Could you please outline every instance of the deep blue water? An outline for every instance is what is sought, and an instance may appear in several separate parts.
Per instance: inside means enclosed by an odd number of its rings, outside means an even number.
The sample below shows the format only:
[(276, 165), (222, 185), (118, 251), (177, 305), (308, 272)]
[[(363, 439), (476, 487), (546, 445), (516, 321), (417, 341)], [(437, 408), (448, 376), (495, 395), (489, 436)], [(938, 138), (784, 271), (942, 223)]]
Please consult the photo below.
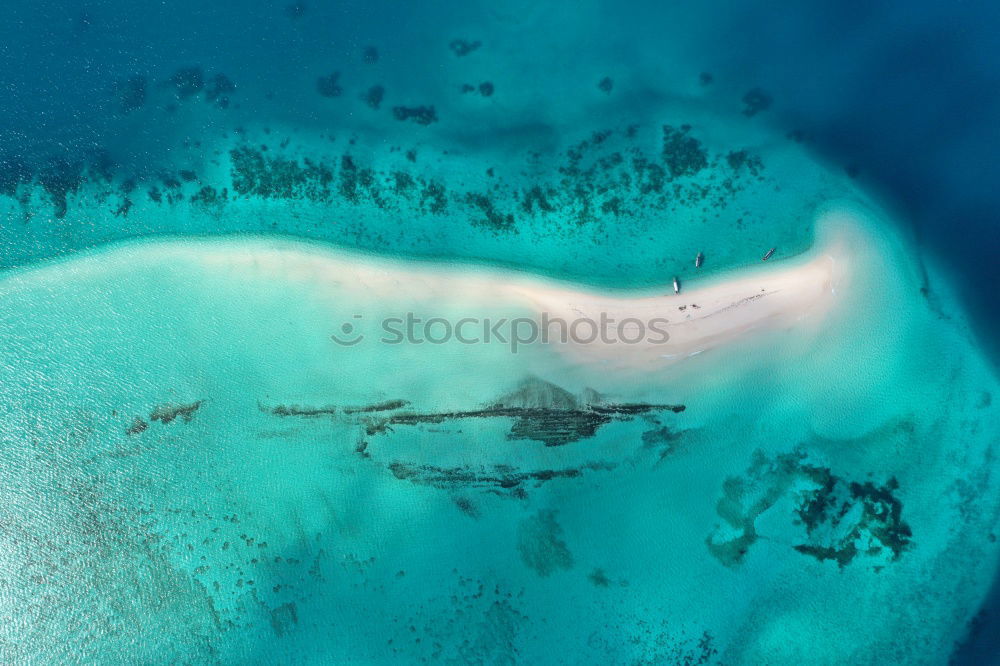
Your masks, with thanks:
[[(681, 51), (716, 77), (763, 88), (774, 97), (771, 122), (806, 135), (817, 150), (885, 198), (913, 228), (921, 242), (951, 268), (973, 317), (981, 343), (1000, 361), (1000, 260), (1000, 199), (996, 192), (1000, 135), (1000, 4), (984, 2), (941, 3), (888, 0), (813, 1), (792, 6), (713, 1), (663, 8), (656, 1), (603, 7), (601, 27), (591, 37), (609, 60), (618, 49), (624, 63), (635, 50), (654, 58), (658, 48)], [(119, 128), (120, 83), (135, 75), (147, 77), (151, 88), (182, 66), (198, 64), (208, 71), (222, 71), (240, 86), (270, 89), (290, 99), (279, 120), (315, 127), (331, 122), (311, 107), (294, 105), (289, 74), (302, 67), (337, 70), (339, 60), (354, 56), (369, 44), (379, 44), (382, 61), (394, 67), (399, 80), (418, 78), (432, 69), (439, 54), (428, 52), (425, 61), (413, 57), (431, 37), (445, 45), (459, 25), (476, 26), (477, 12), (458, 2), (396, 3), (361, 1), (337, 3), (178, 2), (140, 7), (132, 2), (94, 1), (16, 3), (5, 7), (0, 37), (0, 183), (26, 179), (102, 153), (122, 175), (140, 177), (156, 170), (178, 138), (174, 127)], [(958, 653), (956, 663), (984, 663), (1000, 653), (1000, 584), (967, 643)], [(542, 69), (548, 61), (545, 44), (531, 44)], [(262, 112), (244, 104), (239, 113), (252, 117)], [(203, 130), (211, 131), (216, 120), (206, 116)]]

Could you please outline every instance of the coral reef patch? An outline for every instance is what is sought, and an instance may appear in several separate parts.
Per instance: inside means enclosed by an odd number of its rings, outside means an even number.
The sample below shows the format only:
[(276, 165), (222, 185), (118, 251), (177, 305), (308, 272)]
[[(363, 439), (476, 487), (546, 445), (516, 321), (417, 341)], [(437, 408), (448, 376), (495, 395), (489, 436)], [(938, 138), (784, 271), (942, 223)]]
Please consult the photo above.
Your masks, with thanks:
[(900, 486), (893, 477), (880, 485), (871, 481), (859, 482), (845, 480), (833, 474), (830, 469), (806, 463), (806, 453), (800, 450), (770, 458), (758, 451), (744, 476), (725, 479), (722, 496), (717, 502), (717, 512), (724, 522), (706, 540), (709, 551), (728, 567), (738, 565), (759, 537), (755, 523), (761, 515), (792, 502), (793, 514), (785, 516), (787, 525), (796, 535), (793, 549), (822, 561), (831, 560), (843, 568), (861, 557), (871, 558), (880, 566), (898, 560), (911, 543), (912, 530), (902, 517), (903, 503), (894, 495)]
[(170, 423), (179, 417), (186, 423), (191, 422), (195, 413), (203, 404), (205, 400), (199, 400), (194, 402), (184, 404), (168, 403), (155, 407), (151, 412), (149, 416), (151, 421), (158, 421), (165, 425)]

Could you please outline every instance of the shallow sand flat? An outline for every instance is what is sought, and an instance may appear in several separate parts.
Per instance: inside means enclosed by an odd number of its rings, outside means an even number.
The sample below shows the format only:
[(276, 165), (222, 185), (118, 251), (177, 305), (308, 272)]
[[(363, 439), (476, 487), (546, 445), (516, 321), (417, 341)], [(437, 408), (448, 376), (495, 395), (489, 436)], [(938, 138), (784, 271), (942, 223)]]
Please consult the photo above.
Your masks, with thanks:
[[(992, 461), (998, 389), (954, 311), (945, 318), (928, 304), (909, 247), (854, 207), (834, 205), (821, 209), (821, 247), (799, 258), (758, 265), (688, 286), (682, 296), (656, 291), (612, 292), (492, 268), (376, 259), (304, 243), (259, 238), (132, 243), (9, 275), (0, 282), (0, 485), (7, 532), (0, 531), (0, 571), (10, 583), (2, 606), (27, 609), (23, 624), (3, 628), (0, 638), (28, 653), (58, 656), (62, 645), (92, 639), (93, 650), (154, 662), (159, 648), (183, 661), (196, 661), (192, 633), (223, 659), (388, 663), (434, 659), (435, 642), (454, 660), (550, 662), (554, 644), (569, 663), (670, 662), (670, 656), (716, 651), (724, 663), (839, 663), (896, 650), (917, 662), (940, 662), (982, 596), (997, 544), (988, 540), (998, 508)], [(535, 316), (542, 297), (564, 308), (654, 309), (696, 297), (719, 313), (702, 322), (678, 319), (676, 340), (706, 339), (717, 346), (682, 363), (663, 360), (664, 373), (648, 373), (643, 362), (610, 366), (595, 352), (616, 346), (527, 345), (515, 355), (507, 345), (336, 345), (330, 337), (357, 312), (365, 334), (370, 320), (409, 309), (424, 316)], [(434, 418), (370, 429), (368, 418), (474, 410), (493, 404), (528, 374), (579, 397), (592, 387), (611, 403), (685, 404), (609, 421), (592, 433), (556, 446), (518, 435), (516, 418)], [(913, 535), (896, 557), (883, 532), (860, 527), (863, 549), (846, 565), (796, 550), (800, 545), (841, 549), (864, 507), (855, 500), (847, 521), (808, 531), (798, 516), (826, 472), (847, 501), (854, 483), (888, 495)], [(630, 345), (614, 358), (657, 361), (651, 346)], [(76, 627), (83, 597), (97, 629), (83, 638)], [(370, 414), (345, 410), (406, 400), (407, 407)], [(194, 410), (167, 423), (152, 418), (170, 406)], [(117, 601), (133, 588), (148, 592), (123, 611)], [(764, 286), (775, 293), (734, 307)], [(953, 301), (934, 278), (934, 293), (946, 306)]]
[[(345, 340), (354, 336), (338, 332), (338, 315), (354, 328), (353, 318), (376, 325), (380, 318), (414, 312), (424, 321), (436, 316), (449, 321), (430, 330), (440, 336), (447, 325), (454, 334), (459, 319), (474, 318), (461, 329), (463, 339), (483, 343), (485, 318), (514, 320), (495, 329), (500, 335), (488, 344), (506, 346), (547, 345), (569, 355), (573, 362), (629, 371), (655, 371), (700, 353), (740, 342), (768, 331), (798, 329), (816, 336), (825, 317), (847, 292), (857, 263), (877, 261), (866, 248), (866, 233), (851, 213), (833, 212), (818, 221), (818, 245), (804, 256), (731, 271), (721, 277), (687, 283), (677, 295), (669, 283), (657, 290), (613, 291), (576, 286), (514, 271), (465, 264), (400, 261), (322, 248), (309, 244), (267, 239), (177, 240), (135, 244), (93, 254), (72, 265), (73, 276), (112, 271), (172, 270), (182, 274), (186, 267), (231, 279), (269, 280), (298, 285), (338, 304), (328, 323), (331, 330)], [(47, 274), (57, 280), (61, 266), (40, 269), (39, 277)], [(548, 339), (539, 334), (547, 326)], [(453, 334), (447, 343), (458, 344)]]
[[(197, 260), (211, 266), (267, 273), (277, 279), (310, 280), (320, 289), (348, 289), (371, 300), (373, 310), (392, 309), (407, 311), (419, 306), (432, 308), (422, 318), (433, 316), (434, 306), (445, 316), (477, 315), (484, 303), (509, 312), (511, 318), (527, 316), (532, 321), (504, 329), (523, 344), (538, 343), (538, 333), (548, 324), (550, 345), (573, 356), (574, 361), (633, 371), (655, 371), (686, 358), (769, 330), (808, 329), (813, 333), (847, 287), (859, 255), (865, 252), (865, 232), (849, 214), (831, 213), (828, 220), (819, 220), (819, 244), (804, 257), (731, 272), (702, 286), (697, 281), (677, 295), (668, 283), (653, 296), (646, 289), (637, 295), (576, 287), (515, 272), (498, 272), (480, 267), (386, 262), (378, 259), (343, 258), (332, 252), (323, 256), (292, 249), (245, 248), (228, 250), (195, 249)], [(468, 330), (478, 332), (473, 323)]]
[[(733, 271), (702, 286), (697, 282), (678, 293), (662, 293), (655, 296), (631, 297), (626, 295), (515, 285), (512, 290), (530, 301), (537, 310), (570, 321), (579, 316), (598, 320), (603, 313), (618, 323), (607, 325), (606, 336), (614, 344), (601, 344), (570, 340), (570, 350), (579, 362), (597, 362), (608, 368), (654, 371), (687, 358), (725, 345), (738, 345), (741, 339), (772, 330), (802, 329), (814, 335), (820, 332), (819, 325), (850, 287), (852, 272), (866, 257), (864, 232), (849, 214), (834, 214), (818, 222), (819, 238), (817, 245), (806, 256), (765, 266)], [(670, 338), (648, 334), (635, 343), (644, 326), (655, 319)], [(617, 325), (628, 319), (639, 320), (627, 327)]]

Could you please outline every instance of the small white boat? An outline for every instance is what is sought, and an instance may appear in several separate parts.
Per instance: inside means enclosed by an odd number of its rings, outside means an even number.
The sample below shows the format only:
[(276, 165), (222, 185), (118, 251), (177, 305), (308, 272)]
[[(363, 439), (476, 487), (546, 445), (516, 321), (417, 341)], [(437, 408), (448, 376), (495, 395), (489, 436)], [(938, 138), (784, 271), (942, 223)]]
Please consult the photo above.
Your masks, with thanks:
[(673, 284), (674, 292), (675, 294), (679, 294), (680, 290), (680, 284), (679, 279), (675, 276), (673, 279)]
[(772, 257), (776, 250), (777, 249), (773, 247), (763, 256), (762, 261), (766, 261), (770, 258)]
[(698, 253), (695, 260), (695, 267), (699, 269), (702, 265), (704, 258), (704, 257), (702, 252), (698, 252)]

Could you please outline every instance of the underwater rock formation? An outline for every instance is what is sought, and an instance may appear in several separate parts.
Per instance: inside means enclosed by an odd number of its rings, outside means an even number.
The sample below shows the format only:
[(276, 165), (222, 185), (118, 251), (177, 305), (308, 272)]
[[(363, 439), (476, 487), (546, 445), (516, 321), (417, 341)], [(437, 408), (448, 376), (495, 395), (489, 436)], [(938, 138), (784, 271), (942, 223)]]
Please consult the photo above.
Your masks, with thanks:
[(362, 97), (362, 99), (366, 105), (375, 110), (379, 109), (383, 100), (385, 92), (384, 86), (379, 85), (373, 85)]
[(657, 428), (644, 432), (641, 437), (643, 448), (651, 450), (657, 450), (659, 454), (658, 461), (662, 461), (674, 453), (677, 449), (677, 444), (685, 434), (687, 430), (677, 430), (669, 426), (659, 426)]
[(455, 39), (450, 42), (449, 47), (456, 56), (461, 57), (465, 56), (481, 47), (481, 41), (471, 41), (463, 39)]
[[(121, 166), (105, 155), (75, 162), (60, 158), (32, 168), (9, 159), (0, 166), (0, 192), (27, 200), (32, 188), (41, 187), (57, 218), (66, 216), (69, 207), (96, 206), (121, 217), (133, 206), (155, 210), (195, 202), (197, 214), (210, 216), (227, 229), (236, 230), (240, 216), (225, 217), (229, 207), (246, 205), (249, 198), (318, 204), (332, 212), (363, 209), (413, 217), (422, 228), (435, 225), (430, 216), (447, 216), (439, 222), (451, 228), (464, 226), (494, 235), (496, 244), (542, 225), (589, 237), (608, 224), (619, 233), (630, 218), (670, 214), (680, 208), (701, 209), (706, 216), (719, 217), (749, 189), (764, 185), (764, 161), (749, 151), (734, 145), (725, 151), (709, 153), (692, 127), (629, 126), (595, 131), (546, 158), (553, 161), (543, 175), (513, 179), (489, 166), (489, 183), (465, 183), (407, 165), (417, 161), (416, 147), (391, 146), (404, 160), (386, 162), (381, 155), (321, 150), (313, 143), (304, 150), (288, 148), (286, 139), (273, 145), (235, 139), (220, 169), (206, 172), (182, 168), (152, 170), (135, 183), (149, 194), (146, 198), (99, 195), (102, 200), (93, 200), (93, 191), (106, 192), (135, 177), (121, 172)], [(223, 108), (232, 102), (236, 85), (223, 74), (200, 79), (204, 102)], [(432, 107), (400, 107), (399, 115), (410, 122), (433, 123)], [(296, 233), (337, 240), (342, 227), (322, 226), (295, 228)], [(369, 107), (385, 108), (385, 93), (380, 85), (358, 93)], [(192, 73), (176, 76), (182, 90), (196, 89), (198, 76)], [(389, 242), (358, 237), (347, 238), (348, 245)], [(517, 168), (533, 173), (531, 153)], [(39, 204), (25, 204), (33, 215)], [(79, 201), (68, 195), (80, 193)]]
[(126, 431), (127, 435), (134, 435), (139, 434), (148, 429), (149, 425), (147, 422), (140, 417), (135, 417), (132, 423)]
[(147, 81), (146, 77), (136, 75), (118, 83), (115, 88), (119, 98), (120, 107), (123, 113), (127, 114), (143, 107), (146, 101), (147, 93)]
[(372, 404), (355, 407), (345, 407), (342, 411), (346, 414), (362, 414), (375, 412), (390, 411), (402, 408), (410, 404), (408, 400), (395, 399)]
[(283, 417), (290, 416), (308, 417), (327, 416), (333, 416), (339, 413), (346, 415), (359, 414), (366, 414), (376, 412), (397, 410), (410, 404), (405, 400), (395, 399), (367, 405), (339, 407), (332, 405), (314, 407), (294, 405), (278, 405), (271, 407), (258, 403), (258, 408), (265, 413)]
[(833, 560), (842, 568), (861, 556), (877, 558), (881, 564), (898, 560), (911, 542), (912, 530), (902, 519), (902, 504), (893, 494), (898, 488), (898, 482), (892, 477), (883, 486), (867, 481), (863, 483), (844, 480), (832, 474), (830, 470), (803, 462), (806, 454), (799, 450), (771, 459), (758, 451), (745, 476), (728, 478), (723, 485), (723, 497), (718, 500), (717, 511), (726, 524), (707, 538), (706, 542), (711, 553), (728, 566), (737, 566), (757, 539), (756, 519), (777, 505), (782, 498), (789, 496), (795, 500), (795, 515), (786, 517), (790, 525), (804, 528), (799, 535), (802, 542), (793, 546), (796, 551), (822, 560)]
[(584, 398), (578, 398), (559, 386), (537, 379), (530, 379), (523, 382), (520, 387), (488, 406), (476, 409), (441, 412), (402, 412), (366, 422), (367, 435), (382, 433), (396, 425), (440, 424), (447, 421), (476, 418), (508, 418), (513, 420), (508, 436), (508, 440), (527, 440), (540, 442), (547, 446), (560, 446), (593, 436), (600, 427), (617, 420), (630, 420), (636, 416), (653, 412), (671, 411), (677, 413), (684, 411), (685, 405), (638, 403), (607, 403), (597, 392), (590, 390)]
[(237, 88), (234, 82), (229, 79), (225, 74), (217, 73), (210, 80), (205, 89), (205, 99), (209, 102), (220, 108), (227, 108), (230, 103), (229, 95), (235, 92)]
[(538, 485), (556, 479), (572, 479), (581, 477), (585, 471), (606, 471), (617, 467), (611, 463), (590, 463), (579, 467), (554, 470), (550, 469), (527, 471), (522, 471), (508, 465), (495, 465), (477, 468), (467, 466), (446, 468), (430, 465), (422, 465), (399, 462), (395, 462), (386, 466), (398, 480), (405, 480), (420, 485), (426, 485), (442, 489), (472, 488), (506, 490), (519, 489), (527, 483), (534, 482)]
[(60, 158), (54, 158), (42, 166), (37, 175), (38, 182), (51, 199), (55, 209), (54, 213), (57, 218), (65, 217), (68, 209), (67, 195), (78, 191), (85, 180), (84, 165), (78, 162), (73, 162)]
[(229, 154), (232, 166), (231, 172), (234, 192), (241, 195), (250, 195), (268, 199), (289, 199), (302, 198), (317, 201), (324, 201), (330, 198), (332, 191), (330, 187), (334, 179), (333, 171), (325, 166), (306, 160), (301, 164), (296, 160), (273, 157), (264, 154), (259, 150), (246, 146), (231, 150)]
[(321, 96), (329, 98), (342, 96), (343, 90), (339, 83), (340, 73), (336, 71), (326, 76), (319, 77), (316, 82), (317, 91)]
[(193, 66), (178, 69), (164, 84), (174, 89), (175, 96), (181, 100), (187, 99), (197, 94), (203, 90), (204, 86), (204, 74), (201, 67)]
[(165, 425), (170, 423), (180, 416), (184, 422), (190, 422), (193, 418), (194, 413), (200, 408), (204, 401), (199, 400), (192, 403), (182, 404), (168, 403), (158, 406), (152, 410), (149, 416), (150, 420), (154, 421), (158, 421)]
[(743, 114), (749, 117), (751, 117), (762, 111), (766, 110), (772, 105), (772, 99), (770, 95), (758, 87), (749, 91), (743, 96), (742, 100), (744, 104)]
[(272, 407), (268, 407), (259, 404), (258, 406), (261, 411), (277, 416), (285, 417), (289, 416), (298, 417), (305, 417), (309, 418), (321, 416), (333, 416), (338, 412), (338, 408), (334, 406), (310, 407), (294, 405), (279, 405)]
[[(628, 421), (638, 416), (655, 412), (683, 413), (685, 406), (680, 404), (624, 403), (611, 402), (592, 389), (587, 389), (579, 397), (554, 384), (535, 378), (525, 380), (515, 389), (487, 406), (475, 409), (432, 412), (398, 411), (411, 404), (402, 398), (366, 405), (339, 408), (333, 405), (321, 406), (279, 405), (273, 406), (257, 405), (261, 411), (280, 417), (361, 416), (357, 422), (368, 436), (386, 433), (394, 426), (416, 426), (464, 419), (503, 418), (513, 419), (508, 436), (508, 440), (527, 440), (540, 442), (547, 446), (560, 446), (593, 436), (600, 427), (615, 421)], [(380, 416), (379, 412), (394, 412)]]
[(434, 106), (425, 105), (411, 107), (403, 106), (397, 106), (393, 107), (393, 114), (396, 119), (400, 121), (404, 121), (411, 120), (420, 125), (430, 125), (438, 120)]
[(683, 124), (679, 129), (665, 124), (662, 129), (663, 135), (663, 146), (662, 153), (664, 162), (672, 177), (692, 176), (708, 166), (707, 154), (700, 141), (688, 135), (692, 127)]

